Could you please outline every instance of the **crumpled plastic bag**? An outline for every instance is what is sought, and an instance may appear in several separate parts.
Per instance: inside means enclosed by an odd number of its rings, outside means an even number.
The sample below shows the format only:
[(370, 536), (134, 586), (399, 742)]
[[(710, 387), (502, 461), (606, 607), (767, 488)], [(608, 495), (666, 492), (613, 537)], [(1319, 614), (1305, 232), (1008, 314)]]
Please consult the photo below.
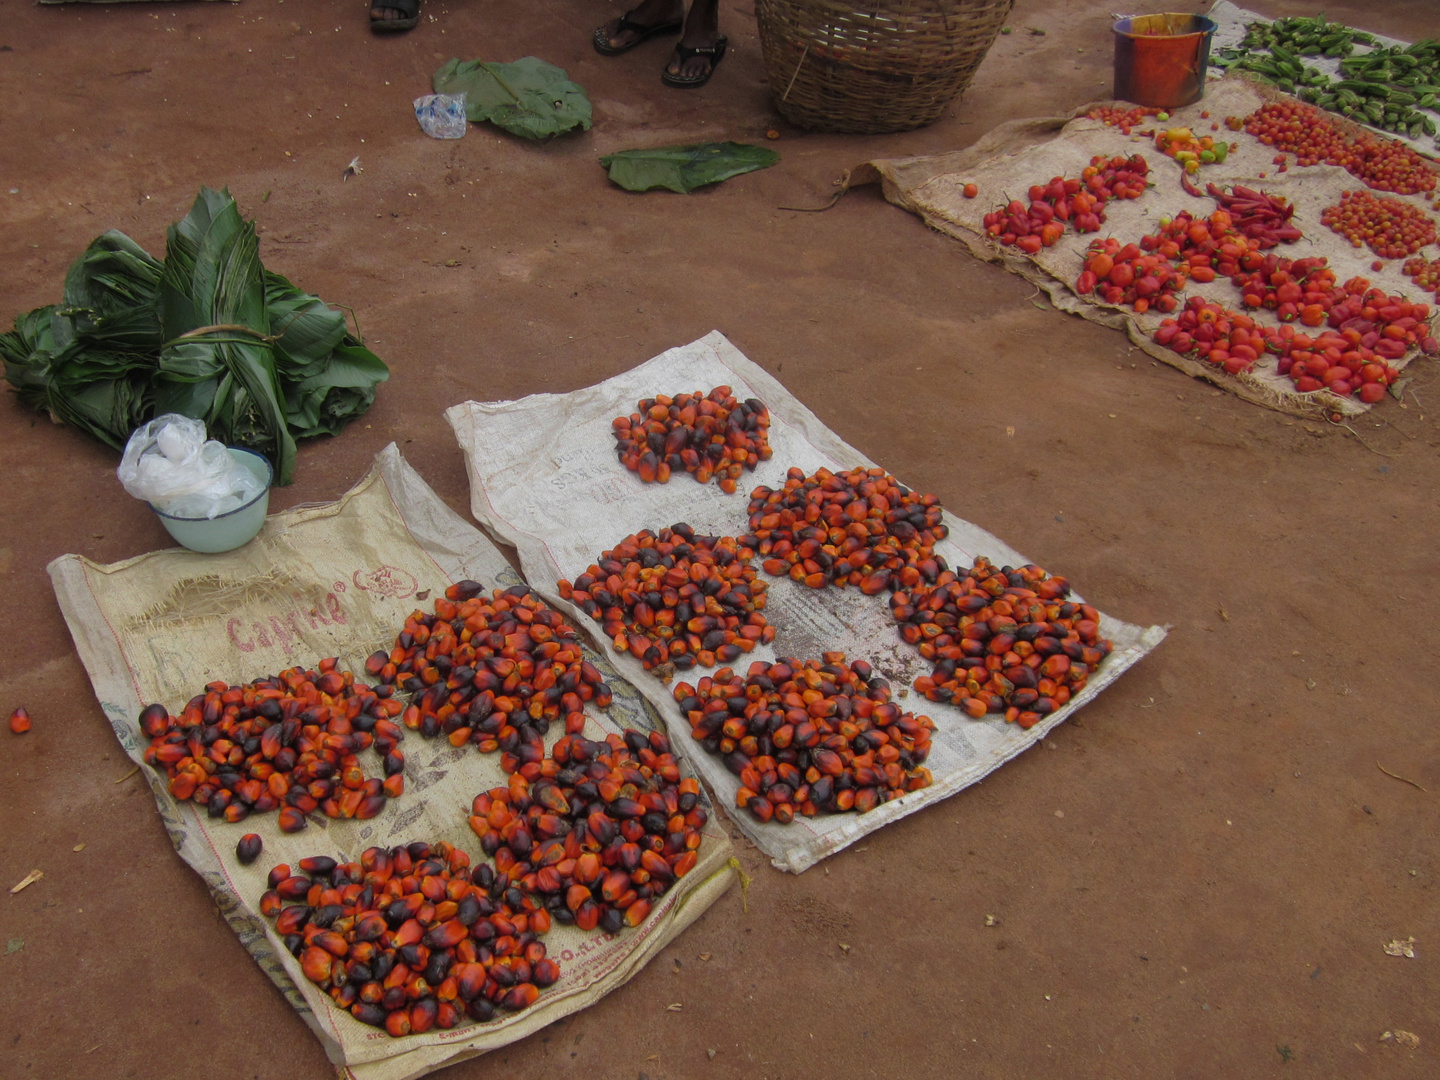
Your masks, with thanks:
[(468, 126), (466, 93), (426, 95), (414, 100), (413, 104), (418, 122), (427, 135), (440, 139), (457, 139), (464, 136)]
[(136, 429), (128, 440), (117, 475), (128, 493), (172, 517), (213, 518), (244, 506), (264, 491), (264, 483), (232, 456), (221, 442), (207, 439), (204, 422), (177, 414), (165, 414)]

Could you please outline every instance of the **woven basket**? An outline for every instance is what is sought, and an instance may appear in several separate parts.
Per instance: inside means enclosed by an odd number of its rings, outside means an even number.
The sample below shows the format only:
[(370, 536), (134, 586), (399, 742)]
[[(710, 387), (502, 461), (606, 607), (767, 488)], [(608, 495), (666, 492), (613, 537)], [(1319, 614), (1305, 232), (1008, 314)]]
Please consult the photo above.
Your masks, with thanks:
[(949, 103), (964, 91), (1011, 11), (1013, 0), (873, 0), (864, 10), (838, 0), (756, 0), (760, 42), (777, 111), (795, 125), (817, 131), (876, 133), (910, 130), (934, 122)]

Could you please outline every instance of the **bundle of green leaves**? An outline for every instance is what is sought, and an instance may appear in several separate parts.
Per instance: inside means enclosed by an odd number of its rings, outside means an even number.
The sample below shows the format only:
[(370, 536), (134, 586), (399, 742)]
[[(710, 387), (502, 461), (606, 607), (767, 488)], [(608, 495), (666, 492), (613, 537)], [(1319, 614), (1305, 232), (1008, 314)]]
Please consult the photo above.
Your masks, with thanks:
[(158, 262), (122, 233), (113, 230), (95, 239), (67, 273), (62, 303), (39, 308), (17, 318), (12, 332), (0, 336), (0, 361), (21, 402), (121, 450), (135, 427), (162, 413), (175, 412), (204, 421), (210, 438), (260, 451), (270, 458), (280, 484), (293, 480), (297, 439), (335, 433), (373, 405), (376, 386), (388, 378), (388, 367), (347, 330), (344, 315), (261, 265), (253, 222), (244, 220), (229, 193), (202, 188), (189, 214), (169, 229), (165, 262)]

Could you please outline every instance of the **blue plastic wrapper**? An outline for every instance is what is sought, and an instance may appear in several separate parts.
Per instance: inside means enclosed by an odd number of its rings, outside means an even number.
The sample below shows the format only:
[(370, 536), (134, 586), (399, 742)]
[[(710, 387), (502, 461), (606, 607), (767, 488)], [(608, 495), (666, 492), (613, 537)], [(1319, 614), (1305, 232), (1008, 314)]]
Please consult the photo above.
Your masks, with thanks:
[(465, 135), (468, 124), (466, 109), (466, 95), (462, 93), (457, 95), (437, 94), (427, 95), (414, 100), (414, 107), (417, 119), (422, 129), (430, 136), (441, 139), (458, 139)]

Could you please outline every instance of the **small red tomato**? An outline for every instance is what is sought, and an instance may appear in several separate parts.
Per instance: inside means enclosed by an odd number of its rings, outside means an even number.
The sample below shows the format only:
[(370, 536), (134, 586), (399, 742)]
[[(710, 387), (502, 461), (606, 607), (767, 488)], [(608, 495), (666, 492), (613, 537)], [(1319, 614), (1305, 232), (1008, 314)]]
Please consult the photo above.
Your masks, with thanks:
[(25, 708), (19, 707), (14, 710), (9, 718), (9, 727), (13, 734), (23, 734), (31, 729), (31, 720)]
[(963, 193), (966, 198), (974, 198), (978, 196), (978, 186), (974, 183), (967, 183), (963, 189)]

